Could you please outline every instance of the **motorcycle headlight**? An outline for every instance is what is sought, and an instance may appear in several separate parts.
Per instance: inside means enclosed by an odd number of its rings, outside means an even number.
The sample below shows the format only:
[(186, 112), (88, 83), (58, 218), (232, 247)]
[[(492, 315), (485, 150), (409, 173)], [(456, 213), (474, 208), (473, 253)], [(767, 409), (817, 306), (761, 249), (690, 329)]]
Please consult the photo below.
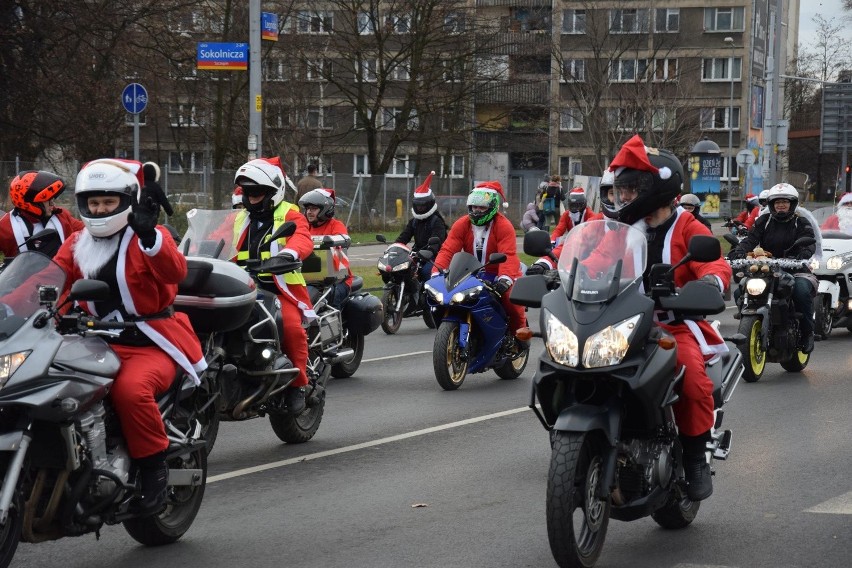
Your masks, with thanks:
[(563, 324), (550, 312), (546, 310), (546, 347), (549, 355), (554, 362), (567, 366), (576, 367), (579, 360), (579, 349), (578, 338), (568, 327)]
[(451, 298), (451, 304), (458, 304), (468, 302), (472, 302), (477, 300), (480, 294), (483, 289), (483, 286), (477, 286), (467, 290), (455, 293)]
[(0, 356), (0, 389), (4, 386), (17, 369), (22, 365), (31, 352), (28, 350)]
[(829, 258), (826, 262), (826, 268), (829, 270), (839, 270), (843, 269), (846, 265), (852, 264), (852, 253), (845, 253), (843, 254), (835, 255)]
[(424, 284), (424, 288), (426, 291), (433, 299), (436, 303), (441, 304), (443, 303), (443, 293), (438, 291), (428, 284)]
[(409, 266), (410, 266), (410, 262), (404, 262), (393, 267), (392, 271), (395, 272), (401, 271), (408, 270)]
[(752, 278), (747, 281), (746, 286), (746, 290), (749, 295), (754, 296), (758, 296), (764, 292), (766, 288), (767, 284), (765, 280), (758, 278)]
[(820, 266), (819, 260), (815, 258), (811, 258), (808, 264), (809, 267), (811, 271), (818, 271)]
[(643, 314), (638, 314), (615, 324), (607, 327), (588, 338), (585, 343), (583, 353), (583, 365), (588, 368), (593, 368), (616, 365), (622, 361), (630, 345), (630, 341), (638, 326)]

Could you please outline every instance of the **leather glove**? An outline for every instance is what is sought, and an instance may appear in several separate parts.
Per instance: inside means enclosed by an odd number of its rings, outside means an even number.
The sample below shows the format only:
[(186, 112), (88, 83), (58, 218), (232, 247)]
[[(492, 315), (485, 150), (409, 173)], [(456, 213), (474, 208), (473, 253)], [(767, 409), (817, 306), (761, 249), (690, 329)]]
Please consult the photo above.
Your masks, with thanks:
[(502, 297), (512, 286), (512, 282), (505, 279), (500, 279), (495, 283), (494, 288), (496, 293)]
[(547, 266), (542, 263), (534, 263), (528, 267), (525, 274), (528, 276), (544, 274), (548, 268)]
[(131, 211), (128, 217), (128, 224), (138, 236), (143, 247), (147, 249), (153, 247), (156, 241), (156, 231), (157, 219), (159, 211), (158, 207), (149, 196), (143, 194), (141, 203), (139, 203), (134, 195), (132, 200)]
[(277, 253), (276, 257), (288, 262), (292, 262), (296, 260), (295, 256), (291, 253), (284, 251)]

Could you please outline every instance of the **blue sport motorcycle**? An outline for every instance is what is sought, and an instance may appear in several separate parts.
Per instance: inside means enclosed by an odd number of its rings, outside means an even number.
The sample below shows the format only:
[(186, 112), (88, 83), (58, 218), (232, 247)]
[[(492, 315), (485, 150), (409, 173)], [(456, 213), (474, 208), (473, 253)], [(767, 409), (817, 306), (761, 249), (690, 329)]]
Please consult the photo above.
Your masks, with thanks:
[(487, 265), (482, 265), (471, 253), (459, 252), (452, 257), (448, 270), (430, 279), (424, 286), (428, 303), (438, 326), (433, 349), (433, 365), (437, 381), (444, 390), (454, 390), (460, 387), (468, 373), (479, 373), (493, 368), (500, 378), (508, 380), (518, 378), (526, 367), (529, 349), (520, 347), (509, 328), (507, 316), (493, 287), (490, 275), (484, 273), (485, 266), (505, 262), (507, 256), (501, 252), (491, 254)]

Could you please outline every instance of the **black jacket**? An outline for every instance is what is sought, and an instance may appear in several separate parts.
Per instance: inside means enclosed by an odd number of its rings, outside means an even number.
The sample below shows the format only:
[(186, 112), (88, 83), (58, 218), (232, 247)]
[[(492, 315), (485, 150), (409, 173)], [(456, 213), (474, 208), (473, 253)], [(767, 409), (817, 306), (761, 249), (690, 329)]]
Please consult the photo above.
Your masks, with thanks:
[(712, 231), (712, 228), (710, 222), (697, 212), (693, 212), (694, 217), (705, 226)]
[[(418, 251), (422, 249), (431, 250), (436, 256), (447, 235), (447, 225), (440, 213), (435, 212), (425, 219), (421, 220), (412, 217), (394, 242), (408, 244), (412, 237), (414, 238), (413, 250)], [(433, 236), (438, 237), (439, 243), (433, 246), (428, 245), (428, 241)]]
[(815, 244), (790, 248), (797, 239), (804, 237), (815, 237), (814, 229), (808, 219), (795, 214), (792, 220), (785, 222), (780, 222), (773, 219), (772, 215), (767, 214), (759, 217), (745, 239), (728, 255), (732, 259), (744, 258), (748, 252), (759, 246), (768, 251), (776, 258), (809, 259), (817, 249)]

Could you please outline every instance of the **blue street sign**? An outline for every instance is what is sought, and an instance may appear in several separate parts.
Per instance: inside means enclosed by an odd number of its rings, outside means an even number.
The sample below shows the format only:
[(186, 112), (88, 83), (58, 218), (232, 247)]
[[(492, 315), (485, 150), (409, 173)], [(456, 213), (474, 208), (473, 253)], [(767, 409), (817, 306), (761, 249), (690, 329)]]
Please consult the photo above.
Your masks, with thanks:
[(135, 83), (131, 83), (126, 86), (123, 91), (121, 97), (123, 107), (129, 114), (138, 114), (143, 112), (147, 106), (148, 98), (148, 94), (146, 90), (141, 84)]

